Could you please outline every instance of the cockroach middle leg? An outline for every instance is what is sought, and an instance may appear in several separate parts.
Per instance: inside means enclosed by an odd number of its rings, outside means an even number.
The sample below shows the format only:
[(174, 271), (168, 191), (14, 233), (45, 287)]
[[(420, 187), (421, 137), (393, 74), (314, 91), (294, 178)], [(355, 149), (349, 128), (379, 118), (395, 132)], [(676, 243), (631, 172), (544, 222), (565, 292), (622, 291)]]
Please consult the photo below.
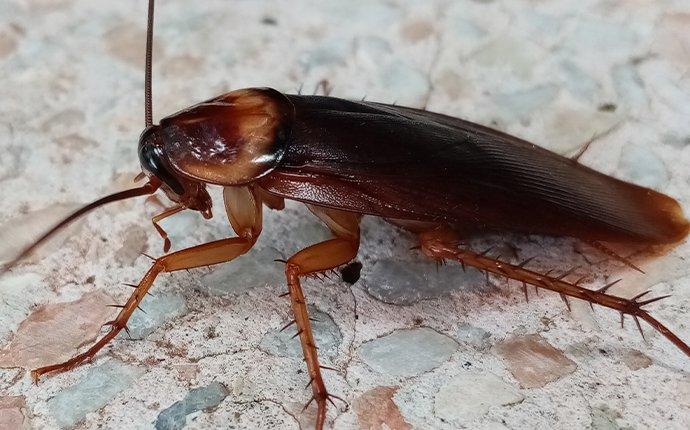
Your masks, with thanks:
[(642, 300), (650, 291), (645, 292), (629, 299), (607, 294), (607, 289), (618, 281), (607, 284), (596, 290), (590, 290), (578, 285), (579, 281), (570, 282), (565, 279), (569, 273), (559, 276), (551, 275), (551, 270), (545, 274), (539, 273), (525, 268), (526, 264), (512, 264), (498, 260), (485, 253), (479, 253), (460, 248), (451, 235), (440, 231), (437, 231), (420, 235), (422, 252), (435, 259), (444, 259), (457, 261), (464, 265), (475, 267), (480, 270), (520, 282), (523, 286), (527, 284), (559, 293), (566, 303), (569, 297), (577, 298), (583, 300), (619, 311), (622, 319), (627, 315), (631, 315), (641, 333), (642, 329), (639, 320), (645, 321), (690, 357), (690, 347), (672, 332), (648, 313), (643, 307), (669, 296), (664, 296)]
[(60, 372), (69, 370), (90, 359), (123, 330), (127, 331), (127, 322), (139, 305), (160, 273), (207, 266), (230, 261), (250, 250), (257, 240), (262, 228), (262, 202), (258, 195), (251, 187), (242, 187), (227, 187), (224, 191), (225, 204), (233, 229), (239, 237), (228, 238), (195, 246), (166, 255), (154, 260), (151, 267), (141, 280), (125, 304), (120, 306), (120, 311), (116, 318), (106, 324), (110, 326), (110, 330), (92, 346), (86, 351), (62, 363), (39, 368), (32, 371), (32, 376), (36, 382), (41, 375), (52, 372)]
[(336, 238), (316, 244), (302, 250), (287, 260), (285, 269), (291, 305), (297, 330), (308, 370), (309, 382), (307, 386), (311, 385), (312, 391), (312, 396), (305, 408), (314, 400), (317, 404), (317, 412), (316, 429), (322, 429), (326, 418), (326, 402), (338, 397), (328, 393), (321, 374), (322, 367), (318, 359), (317, 347), (315, 343), (305, 298), (300, 282), (300, 277), (322, 272), (332, 269), (347, 263), (355, 258), (359, 245), (359, 224), (360, 216), (352, 213), (310, 206), (311, 211), (327, 224)]
[(173, 207), (168, 209), (161, 213), (154, 216), (151, 220), (154, 227), (164, 241), (163, 252), (167, 253), (171, 247), (171, 243), (167, 234), (163, 229), (158, 223), (162, 220), (179, 212), (186, 208), (182, 205), (177, 205)]

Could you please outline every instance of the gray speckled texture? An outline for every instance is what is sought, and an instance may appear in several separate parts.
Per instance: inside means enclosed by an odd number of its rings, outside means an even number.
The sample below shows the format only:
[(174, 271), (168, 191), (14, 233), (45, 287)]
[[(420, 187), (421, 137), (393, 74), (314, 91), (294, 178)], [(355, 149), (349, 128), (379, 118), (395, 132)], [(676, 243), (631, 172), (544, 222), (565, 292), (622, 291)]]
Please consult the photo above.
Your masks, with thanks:
[[(386, 0), (202, 1), (166, 0), (158, 4), (154, 64), (154, 116), (158, 118), (231, 89), (262, 85), (293, 93), (302, 85), (309, 93), (321, 79), (328, 79), (338, 97), (373, 100), (422, 107), (491, 125), (567, 155), (595, 136), (581, 162), (598, 170), (656, 188), (675, 197), (690, 211), (690, 4), (687, 0), (562, 0), (558, 1)], [(476, 429), (569, 428), (648, 428), (685, 429), (690, 427), (690, 361), (664, 339), (648, 330), (645, 344), (631, 322), (621, 331), (617, 314), (576, 302), (569, 314), (557, 296), (543, 291), (526, 303), (518, 284), (492, 278), (490, 285), (475, 274), (441, 275), (414, 250), (414, 239), (380, 220), (364, 218), (358, 260), (363, 263), (362, 278), (352, 287), (337, 280), (305, 280), (306, 299), (328, 318), (328, 334), (336, 338), (322, 364), (338, 369), (325, 374), (327, 386), (352, 406), (329, 409), (329, 423), (339, 429), (359, 428), (358, 417), (371, 417), (377, 405), (356, 400), (379, 387), (399, 387), (386, 407), (392, 422), (406, 422), (413, 428), (453, 429), (460, 424)], [(310, 395), (302, 358), (261, 347), (264, 340), (291, 319), (280, 264), (273, 262), (329, 235), (300, 204), (289, 203), (284, 212), (267, 211), (256, 251), (230, 265), (160, 276), (151, 292), (174, 300), (150, 303), (156, 313), (135, 342), (120, 336), (90, 363), (33, 384), (26, 369), (0, 369), (0, 394), (16, 419), (47, 430), (76, 422), (76, 428), (152, 428), (160, 414), (197, 388), (221, 383), (228, 393), (216, 406), (186, 415), (187, 428), (309, 428), (314, 410), (300, 411)], [(0, 259), (5, 259), (30, 233), (54, 220), (66, 207), (130, 185), (138, 169), (136, 143), (143, 124), (144, 1), (97, 2), (82, 0), (0, 0)], [(44, 303), (64, 303), (68, 315), (75, 301), (88, 292), (102, 290), (121, 304), (131, 291), (121, 283), (138, 281), (151, 262), (139, 252), (160, 255), (162, 243), (148, 220), (161, 207), (140, 198), (98, 211), (0, 282), (0, 348), (8, 347), (20, 323)], [(689, 245), (685, 242), (664, 258), (645, 264), (646, 276), (600, 262), (600, 257), (566, 239), (504, 237), (475, 241), (476, 250), (510, 242), (521, 257), (535, 256), (534, 269), (565, 269), (577, 263), (592, 276), (591, 288), (601, 284), (607, 275), (625, 278), (613, 292), (629, 297), (647, 287), (673, 298), (654, 304), (651, 311), (684, 339), (690, 339)], [(576, 364), (577, 368), (540, 388), (520, 389), (511, 362), (497, 355), (495, 345), (516, 336), (529, 339), (535, 334)], [(421, 327), (451, 341), (454, 348), (426, 341), (428, 357), (443, 356), (410, 374), (367, 363), (366, 346)], [(181, 214), (163, 222), (176, 250), (231, 234), (221, 206), (216, 204), (214, 220), (204, 221), (197, 213)], [(460, 414), (470, 409), (458, 393), (472, 393), (452, 381), (489, 381), (476, 392), (497, 386), (510, 395), (475, 414)], [(408, 280), (393, 276), (394, 262), (402, 262), (412, 274)], [(116, 388), (97, 378), (117, 373)], [(94, 384), (104, 382), (102, 391), (94, 398)], [(434, 276), (444, 281), (431, 289)], [(55, 326), (55, 342), (64, 340)]]

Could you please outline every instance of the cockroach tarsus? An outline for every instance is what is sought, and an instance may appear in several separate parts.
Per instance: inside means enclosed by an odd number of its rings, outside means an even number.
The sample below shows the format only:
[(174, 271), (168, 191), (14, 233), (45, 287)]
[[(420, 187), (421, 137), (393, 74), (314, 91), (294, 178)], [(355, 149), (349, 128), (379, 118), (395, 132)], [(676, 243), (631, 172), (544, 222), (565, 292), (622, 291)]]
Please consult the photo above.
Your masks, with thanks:
[[(655, 191), (612, 178), (518, 138), (470, 122), (424, 110), (365, 101), (350, 101), (327, 96), (289, 95), (267, 88), (252, 88), (233, 91), (171, 115), (154, 126), (151, 99), (151, 71), (154, 0), (149, 1), (145, 80), (145, 127), (137, 147), (145, 185), (100, 198), (67, 217), (25, 249), (2, 270), (10, 269), (51, 235), (75, 219), (104, 204), (161, 191), (175, 204), (150, 220), (163, 241), (166, 254), (171, 244), (158, 221), (186, 209), (199, 211), (206, 219), (212, 217), (212, 202), (205, 186), (222, 185), (224, 206), (236, 237), (213, 241), (153, 258), (153, 262), (113, 321), (106, 323), (111, 329), (90, 348), (67, 361), (31, 371), (36, 382), (42, 374), (69, 370), (91, 358), (121, 331), (128, 332), (127, 323), (159, 274), (228, 262), (250, 250), (262, 231), (263, 205), (280, 211), (286, 199), (301, 202), (330, 229), (334, 238), (310, 246), (283, 260), (293, 321), (304, 354), (312, 395), (308, 403), (317, 402), (316, 428), (325, 424), (327, 403), (339, 398), (326, 389), (303, 290), (301, 279), (345, 266), (357, 256), (360, 242), (360, 220), (363, 214), (380, 217), (418, 236), (422, 254), (438, 261), (448, 260), (518, 282), (527, 298), (529, 285), (558, 293), (569, 308), (569, 298), (578, 298), (629, 315), (642, 333), (641, 318), (690, 357), (690, 347), (646, 311), (645, 307), (667, 296), (649, 298), (646, 291), (630, 300), (607, 293), (615, 281), (594, 290), (579, 286), (583, 278), (572, 281), (572, 269), (559, 274), (529, 270), (530, 258), (514, 264), (492, 257), (491, 249), (476, 253), (461, 245), (463, 238), (496, 232), (571, 237), (582, 241), (640, 271), (630, 260), (609, 249), (604, 243), (671, 247), (686, 238), (690, 227), (677, 201)], [(327, 92), (332, 87), (325, 81), (318, 84)]]

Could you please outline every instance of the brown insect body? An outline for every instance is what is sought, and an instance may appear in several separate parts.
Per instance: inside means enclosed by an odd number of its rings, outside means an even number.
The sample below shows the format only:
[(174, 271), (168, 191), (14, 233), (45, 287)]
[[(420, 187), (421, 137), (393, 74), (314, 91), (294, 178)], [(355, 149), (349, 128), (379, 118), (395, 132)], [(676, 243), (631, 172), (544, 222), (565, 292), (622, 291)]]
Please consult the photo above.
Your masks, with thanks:
[(629, 300), (606, 293), (614, 282), (593, 291), (567, 280), (571, 270), (559, 276), (538, 273), (525, 267), (530, 259), (514, 265), (458, 246), (466, 236), (492, 232), (511, 232), (572, 237), (592, 243), (607, 242), (644, 245), (675, 244), (687, 236), (690, 226), (677, 202), (666, 195), (609, 177), (516, 137), (452, 117), (411, 108), (317, 96), (286, 95), (271, 89), (256, 88), (234, 91), (202, 103), (161, 120), (160, 125), (153, 125), (150, 98), (153, 1), (149, 2), (146, 81), (146, 127), (139, 140), (139, 159), (148, 184), (97, 200), (69, 216), (20, 253), (5, 269), (9, 268), (69, 222), (103, 204), (132, 197), (151, 194), (160, 189), (177, 205), (151, 219), (165, 241), (165, 253), (171, 244), (157, 222), (184, 209), (196, 210), (211, 218), (211, 201), (206, 184), (223, 185), (225, 209), (236, 236), (169, 253), (156, 259), (112, 322), (110, 331), (86, 351), (65, 362), (33, 370), (34, 379), (48, 372), (68, 370), (91, 358), (123, 329), (159, 274), (227, 262), (251, 249), (262, 230), (262, 205), (281, 210), (285, 199), (301, 201), (330, 228), (334, 238), (308, 247), (284, 261), (293, 321), (303, 349), (313, 396), (318, 406), (316, 428), (324, 427), (327, 402), (337, 397), (326, 391), (313, 334), (300, 279), (347, 264), (356, 257), (360, 238), (359, 223), (362, 213), (382, 217), (419, 235), (421, 251), (432, 258), (454, 260), (461, 264), (521, 282), (527, 296), (527, 285), (559, 292), (562, 298), (574, 297), (631, 315), (640, 330), (642, 318), (690, 357), (690, 347), (642, 308), (664, 297), (641, 300), (646, 292)]
[(234, 91), (161, 120), (161, 151), (175, 174), (187, 179), (228, 186), (253, 182), (273, 195), (310, 204), (378, 216), (397, 221), (422, 221), (414, 229), (445, 226), (462, 233), (505, 232), (574, 237), (582, 240), (624, 243), (665, 244), (678, 242), (686, 236), (690, 226), (676, 200), (658, 192), (613, 178), (518, 138), (466, 121), (426, 111), (403, 107), (318, 96), (284, 95), (274, 90), (254, 88)]

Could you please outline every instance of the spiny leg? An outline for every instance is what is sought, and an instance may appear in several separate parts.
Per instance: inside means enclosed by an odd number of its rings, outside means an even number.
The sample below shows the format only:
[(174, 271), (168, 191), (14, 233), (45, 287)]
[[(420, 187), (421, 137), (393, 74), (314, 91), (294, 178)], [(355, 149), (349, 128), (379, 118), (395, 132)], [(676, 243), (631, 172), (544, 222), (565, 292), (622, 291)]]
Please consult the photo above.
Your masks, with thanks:
[(316, 428), (321, 430), (325, 422), (327, 401), (333, 403), (332, 398), (337, 397), (328, 393), (321, 374), (321, 368), (308, 313), (306, 301), (300, 283), (300, 277), (316, 274), (345, 264), (355, 258), (359, 245), (359, 215), (335, 210), (309, 206), (310, 210), (329, 226), (336, 238), (316, 244), (302, 250), (287, 260), (285, 269), (292, 309), (310, 379), (309, 384), (312, 388), (313, 394), (305, 408), (314, 400), (318, 404)]
[(640, 300), (649, 290), (630, 299), (615, 296), (605, 293), (617, 280), (596, 290), (590, 290), (565, 280), (568, 273), (557, 277), (553, 276), (549, 272), (542, 274), (525, 268), (526, 262), (515, 265), (498, 260), (489, 256), (485, 253), (479, 253), (459, 248), (451, 234), (437, 231), (420, 235), (421, 247), (425, 254), (436, 259), (446, 259), (460, 262), (463, 266), (468, 265), (483, 271), (518, 281), (524, 286), (528, 284), (553, 291), (559, 293), (567, 304), (567, 297), (573, 297), (616, 310), (621, 313), (621, 322), (626, 314), (631, 315), (642, 334), (639, 318), (645, 321), (690, 357), (690, 347), (682, 340), (641, 307), (667, 297), (663, 296), (645, 300)]
[(602, 243), (598, 241), (587, 241), (588, 244), (600, 252), (613, 259), (641, 273), (645, 273), (642, 269), (637, 266), (628, 258), (620, 255), (613, 250)]
[(161, 213), (154, 216), (151, 220), (154, 227), (164, 241), (163, 252), (167, 253), (171, 247), (171, 243), (166, 232), (163, 229), (158, 223), (162, 220), (179, 212), (186, 208), (182, 205), (177, 205), (168, 209)]
[(127, 331), (127, 322), (133, 313), (138, 307), (158, 275), (162, 272), (170, 272), (212, 265), (229, 261), (247, 252), (255, 243), (261, 231), (262, 222), (261, 201), (256, 192), (248, 187), (229, 187), (224, 190), (225, 204), (233, 229), (239, 236), (220, 240), (196, 246), (175, 252), (156, 259), (151, 267), (141, 280), (125, 304), (117, 307), (121, 309), (116, 318), (105, 324), (110, 326), (110, 330), (92, 346), (86, 351), (62, 363), (43, 367), (36, 369), (31, 372), (33, 378), (37, 382), (41, 375), (52, 372), (60, 372), (69, 370), (90, 359), (123, 330)]

